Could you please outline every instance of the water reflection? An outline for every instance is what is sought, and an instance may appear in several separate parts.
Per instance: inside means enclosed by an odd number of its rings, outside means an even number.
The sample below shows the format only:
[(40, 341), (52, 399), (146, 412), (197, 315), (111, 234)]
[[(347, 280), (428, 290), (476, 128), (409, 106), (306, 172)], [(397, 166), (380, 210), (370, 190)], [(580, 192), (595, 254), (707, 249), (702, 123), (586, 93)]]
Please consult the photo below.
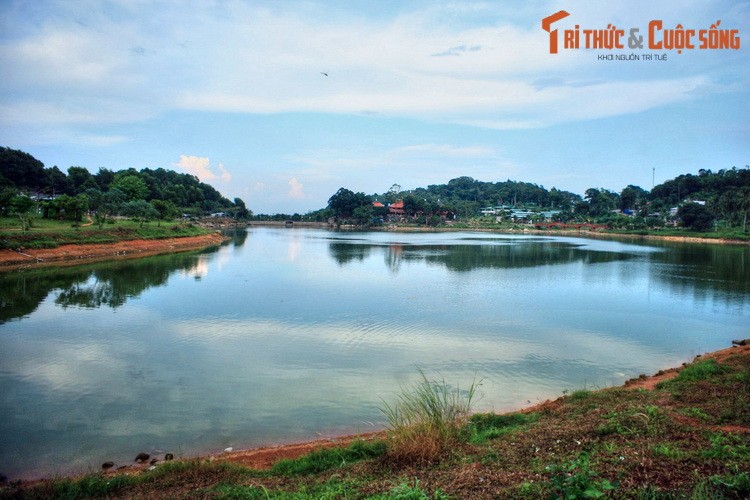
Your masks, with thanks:
[(331, 256), (340, 266), (351, 262), (352, 261), (362, 261), (370, 256), (372, 246), (368, 245), (357, 244), (337, 242), (333, 242), (329, 244), (329, 251)]
[(700, 245), (662, 243), (655, 245), (662, 251), (652, 251), (647, 247), (618, 251), (606, 248), (592, 248), (584, 243), (580, 243), (542, 238), (537, 239), (521, 238), (506, 241), (498, 238), (460, 238), (449, 244), (369, 243), (358, 240), (337, 240), (329, 243), (329, 254), (340, 266), (364, 261), (376, 254), (382, 254), (383, 264), (396, 275), (404, 262), (424, 262), (428, 264), (442, 266), (451, 271), (467, 272), (479, 269), (499, 269), (522, 268), (579, 263), (584, 265), (631, 261), (635, 260), (651, 262), (649, 269), (653, 279), (668, 285), (676, 292), (704, 297), (715, 292), (730, 293), (739, 297), (750, 294), (750, 249), (744, 246)]
[(432, 244), (428, 245), (395, 243), (386, 245), (375, 245), (352, 241), (345, 242), (337, 241), (329, 243), (329, 252), (336, 262), (343, 265), (355, 260), (362, 261), (369, 257), (373, 250), (383, 253), (384, 263), (393, 272), (398, 272), (402, 262), (424, 261), (429, 264), (441, 265), (452, 271), (464, 272), (482, 268), (517, 268), (564, 264), (578, 262), (590, 264), (627, 260), (635, 256), (629, 253), (596, 251), (585, 248), (581, 245), (556, 241), (534, 241), (520, 240), (499, 243), (495, 240), (476, 240), (487, 244), (464, 244), (462, 240), (458, 240), (453, 244)]
[(10, 320), (30, 315), (53, 291), (58, 291), (53, 303), (63, 308), (73, 307), (96, 308), (103, 306), (114, 308), (122, 307), (127, 300), (139, 296), (145, 289), (165, 285), (171, 275), (177, 272), (197, 278), (205, 274), (205, 263), (200, 259), (201, 252), (190, 252), (137, 259), (66, 268), (38, 270), (8, 273), (0, 276), (0, 324)]
[[(575, 262), (590, 264), (629, 260), (633, 254), (610, 252), (592, 251), (569, 243), (551, 242), (534, 243), (530, 242), (521, 242), (516, 244), (496, 245), (459, 245), (430, 247), (426, 246), (410, 246), (400, 253), (400, 258), (407, 261), (416, 260), (423, 260), (430, 264), (441, 264), (451, 271), (464, 272), (482, 268), (520, 268), (567, 264)], [(386, 257), (388, 262), (393, 261), (393, 257)]]

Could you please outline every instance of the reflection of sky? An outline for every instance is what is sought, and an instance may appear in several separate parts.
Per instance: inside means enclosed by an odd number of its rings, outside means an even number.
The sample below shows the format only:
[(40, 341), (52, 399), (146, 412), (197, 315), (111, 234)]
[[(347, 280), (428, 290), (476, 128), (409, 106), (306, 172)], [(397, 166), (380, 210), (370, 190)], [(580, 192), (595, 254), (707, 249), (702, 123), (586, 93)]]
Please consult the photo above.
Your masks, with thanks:
[[(562, 264), (527, 267), (481, 267), (458, 273), (424, 257), (400, 260), (396, 270), (387, 262), (395, 244), (406, 254), (412, 244), (522, 244), (530, 238), (451, 234), (334, 233), (319, 231), (255, 229), (242, 246), (229, 246), (199, 257), (189, 272), (173, 274), (165, 285), (147, 289), (117, 308), (59, 308), (51, 295), (27, 318), (0, 326), (0, 450), (0, 464), (15, 464), (3, 473), (44, 470), (45, 464), (67, 462), (83, 467), (110, 459), (129, 460), (140, 451), (159, 450), (198, 452), (314, 437), (318, 433), (370, 430), (381, 418), (378, 407), (404, 384), (417, 379), (417, 367), (452, 384), (468, 385), (475, 375), (483, 381), (480, 407), (505, 410), (559, 395), (562, 390), (619, 384), (629, 377), (675, 365), (699, 353), (728, 345), (730, 338), (745, 336), (748, 300), (705, 284), (683, 293), (660, 276), (671, 266), (651, 257), (666, 252), (661, 248), (606, 241), (559, 238), (582, 252), (629, 253), (629, 259), (614, 258), (594, 264), (576, 258)], [(343, 263), (332, 257), (329, 244), (348, 240), (363, 246), (371, 238), (376, 244), (369, 251)], [(707, 289), (703, 297), (693, 289)]]

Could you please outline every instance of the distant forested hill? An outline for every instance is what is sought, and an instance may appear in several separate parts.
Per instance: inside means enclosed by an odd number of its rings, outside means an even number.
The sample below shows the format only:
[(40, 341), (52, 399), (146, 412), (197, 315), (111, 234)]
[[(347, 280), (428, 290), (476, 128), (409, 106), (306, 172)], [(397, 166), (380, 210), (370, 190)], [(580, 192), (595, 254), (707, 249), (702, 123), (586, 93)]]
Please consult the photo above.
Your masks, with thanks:
[[(453, 179), (446, 184), (432, 185), (405, 191), (396, 183), (387, 192), (368, 195), (354, 192), (342, 187), (329, 200), (327, 207), (309, 214), (309, 218), (320, 219), (328, 217), (353, 220), (360, 223), (386, 214), (388, 205), (401, 200), (405, 216), (429, 219), (431, 215), (451, 213), (463, 218), (478, 216), (483, 207), (504, 206), (538, 211), (547, 210), (561, 211), (554, 217), (564, 221), (596, 221), (609, 224), (613, 227), (629, 227), (633, 228), (663, 225), (667, 220), (681, 219), (688, 227), (705, 230), (710, 227), (739, 228), (746, 232), (750, 206), (750, 167), (744, 169), (700, 170), (698, 175), (684, 174), (654, 187), (650, 192), (638, 186), (628, 185), (619, 192), (593, 187), (586, 190), (583, 196), (555, 188), (547, 189), (537, 184), (507, 180), (495, 182), (477, 180), (466, 176)], [(381, 202), (385, 207), (372, 206), (372, 202)], [(682, 214), (675, 216), (674, 209), (679, 209)]]
[(102, 167), (94, 175), (84, 167), (70, 166), (65, 173), (56, 166), (48, 167), (26, 152), (3, 147), (0, 150), (0, 210), (7, 212), (10, 208), (11, 200), (21, 192), (46, 204), (42, 206), (46, 216), (50, 213), (71, 215), (73, 211), (80, 213), (80, 209), (70, 210), (71, 206), (82, 207), (86, 210), (107, 210), (112, 213), (130, 210), (149, 210), (144, 202), (156, 211), (173, 215), (179, 212), (187, 212), (197, 215), (214, 212), (227, 212), (244, 218), (249, 215), (243, 201), (237, 197), (232, 202), (211, 186), (202, 182), (195, 176), (161, 168), (137, 170), (133, 168), (116, 172)]

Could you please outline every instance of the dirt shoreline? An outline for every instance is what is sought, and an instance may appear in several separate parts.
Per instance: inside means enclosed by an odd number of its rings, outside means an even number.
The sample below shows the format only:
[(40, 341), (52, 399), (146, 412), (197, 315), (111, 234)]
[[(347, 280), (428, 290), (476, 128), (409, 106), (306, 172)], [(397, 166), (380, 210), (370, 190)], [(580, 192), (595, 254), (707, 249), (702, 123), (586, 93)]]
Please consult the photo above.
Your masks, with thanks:
[(66, 244), (55, 248), (41, 249), (26, 249), (20, 250), (0, 249), (0, 272), (25, 269), (55, 266), (69, 266), (108, 260), (121, 260), (170, 253), (198, 250), (220, 244), (229, 238), (217, 232), (213, 232), (204, 235), (157, 239), (140, 239), (101, 244)]

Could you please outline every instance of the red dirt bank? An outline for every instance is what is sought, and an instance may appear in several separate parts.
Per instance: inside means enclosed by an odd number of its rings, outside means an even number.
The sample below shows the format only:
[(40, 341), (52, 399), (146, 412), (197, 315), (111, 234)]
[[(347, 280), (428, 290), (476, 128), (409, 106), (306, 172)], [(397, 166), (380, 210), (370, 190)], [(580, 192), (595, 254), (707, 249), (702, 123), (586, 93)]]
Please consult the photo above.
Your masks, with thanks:
[(221, 244), (227, 238), (218, 233), (211, 233), (207, 235), (147, 240), (131, 240), (102, 244), (77, 244), (62, 245), (56, 248), (42, 249), (25, 249), (18, 251), (7, 249), (0, 249), (0, 272), (17, 269), (55, 266), (76, 265), (96, 261), (134, 258), (169, 253), (196, 250)]

